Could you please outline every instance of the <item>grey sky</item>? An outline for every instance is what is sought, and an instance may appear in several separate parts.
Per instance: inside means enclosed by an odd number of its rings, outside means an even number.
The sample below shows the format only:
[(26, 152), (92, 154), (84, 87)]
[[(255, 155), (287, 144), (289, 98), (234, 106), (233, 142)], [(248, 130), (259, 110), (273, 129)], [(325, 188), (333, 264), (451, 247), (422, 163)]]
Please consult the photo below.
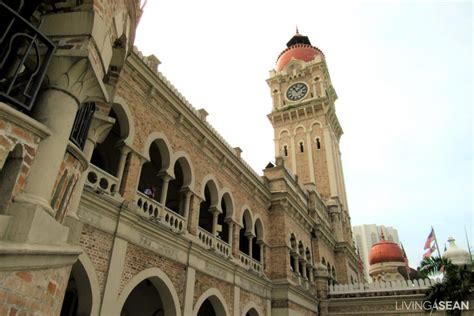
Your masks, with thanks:
[(149, 0), (137, 33), (136, 44), (146, 55), (154, 53), (162, 62), (159, 69), (197, 109), (203, 107), (210, 113), (208, 120), (232, 146), (239, 146), (244, 150), (243, 156), (258, 173), (274, 158), (273, 131), (266, 116), (271, 110), (271, 97), (265, 81), (278, 56), (295, 31), (295, 26), (325, 53), (332, 81), (339, 97), (336, 103), (337, 113), (345, 133), (340, 141), (352, 224), (382, 224), (396, 227), (409, 256), (411, 266), (416, 267), (421, 259), (424, 242), (433, 224), (442, 249), (449, 235), (455, 237), (459, 246), (466, 247), (464, 226), (472, 237), (473, 218), (472, 187), (472, 3), (466, 2), (403, 1), (258, 1), (244, 0), (232, 2), (212, 0), (192, 1), (179, 0), (167, 1)]

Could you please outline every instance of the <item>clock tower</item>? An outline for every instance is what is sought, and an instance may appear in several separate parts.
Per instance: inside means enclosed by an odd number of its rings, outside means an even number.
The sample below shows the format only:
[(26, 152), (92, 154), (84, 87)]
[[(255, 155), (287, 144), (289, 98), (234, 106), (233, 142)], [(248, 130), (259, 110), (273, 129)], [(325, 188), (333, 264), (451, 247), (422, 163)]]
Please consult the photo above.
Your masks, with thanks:
[(283, 158), (286, 168), (296, 175), (299, 183), (307, 189), (317, 191), (329, 208), (337, 210), (339, 226), (336, 230), (336, 240), (352, 244), (352, 237), (343, 173), (339, 143), (340, 138), (343, 132), (335, 111), (335, 103), (337, 95), (332, 85), (324, 54), (321, 50), (312, 45), (308, 37), (299, 34), (298, 29), (296, 33), (287, 44), (287, 48), (278, 56), (275, 68), (270, 71), (270, 77), (267, 82), (270, 89), (273, 103), (272, 111), (268, 116), (274, 128), (275, 157)]

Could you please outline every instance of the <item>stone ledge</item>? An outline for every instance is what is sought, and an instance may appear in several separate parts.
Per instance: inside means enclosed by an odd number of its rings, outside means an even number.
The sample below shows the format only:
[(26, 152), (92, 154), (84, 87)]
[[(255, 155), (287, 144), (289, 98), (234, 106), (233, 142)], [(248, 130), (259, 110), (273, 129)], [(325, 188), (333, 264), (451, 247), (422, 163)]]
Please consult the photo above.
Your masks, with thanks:
[(1, 258), (0, 263), (0, 270), (44, 269), (48, 268), (72, 265), (77, 259), (82, 252), (81, 247), (68, 244), (54, 246), (50, 245), (32, 244), (19, 243), (0, 241), (0, 254)]

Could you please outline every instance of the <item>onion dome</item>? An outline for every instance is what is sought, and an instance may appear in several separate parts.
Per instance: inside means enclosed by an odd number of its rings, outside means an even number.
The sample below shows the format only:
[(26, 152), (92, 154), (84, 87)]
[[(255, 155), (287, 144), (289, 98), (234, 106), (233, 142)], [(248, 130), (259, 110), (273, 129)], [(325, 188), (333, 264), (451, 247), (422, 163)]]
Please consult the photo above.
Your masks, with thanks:
[(468, 252), (468, 251), (458, 247), (455, 243), (455, 239), (453, 237), (449, 237), (448, 241), (449, 245), (448, 249), (444, 252), (443, 257), (450, 260), (453, 264), (460, 266), (465, 265), (467, 265), (471, 263), (470, 256)]
[(402, 250), (398, 244), (390, 241), (385, 240), (383, 232), (381, 232), (381, 240), (377, 243), (372, 246), (369, 256), (369, 264), (371, 265), (379, 263), (394, 262), (405, 262), (404, 254)]
[(288, 41), (287, 45), (287, 49), (281, 52), (277, 60), (275, 69), (280, 72), (293, 58), (301, 61), (308, 62), (314, 59), (318, 54), (324, 59), (324, 53), (316, 47), (311, 45), (311, 43), (308, 37), (300, 34), (296, 28), (296, 34)]

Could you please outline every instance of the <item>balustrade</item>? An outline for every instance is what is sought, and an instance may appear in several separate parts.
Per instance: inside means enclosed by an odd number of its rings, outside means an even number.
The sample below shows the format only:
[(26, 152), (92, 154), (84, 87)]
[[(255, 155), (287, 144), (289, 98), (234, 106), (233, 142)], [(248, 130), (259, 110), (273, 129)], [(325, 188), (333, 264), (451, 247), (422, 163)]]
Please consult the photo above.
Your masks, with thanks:
[(159, 223), (167, 227), (173, 231), (179, 233), (185, 232), (186, 226), (186, 219), (180, 215), (163, 206), (162, 204), (140, 192), (137, 192), (136, 197), (136, 202), (138, 207), (140, 211), (140, 215), (146, 217), (150, 219), (154, 222)]
[(112, 192), (115, 192), (115, 189), (118, 184), (118, 179), (97, 167), (91, 164), (90, 164), (87, 172), (86, 185), (93, 188), (93, 189), (105, 192), (112, 195)]
[(245, 267), (250, 270), (252, 270), (259, 273), (263, 273), (263, 267), (262, 263), (241, 252), (239, 254), (239, 260), (243, 265)]

